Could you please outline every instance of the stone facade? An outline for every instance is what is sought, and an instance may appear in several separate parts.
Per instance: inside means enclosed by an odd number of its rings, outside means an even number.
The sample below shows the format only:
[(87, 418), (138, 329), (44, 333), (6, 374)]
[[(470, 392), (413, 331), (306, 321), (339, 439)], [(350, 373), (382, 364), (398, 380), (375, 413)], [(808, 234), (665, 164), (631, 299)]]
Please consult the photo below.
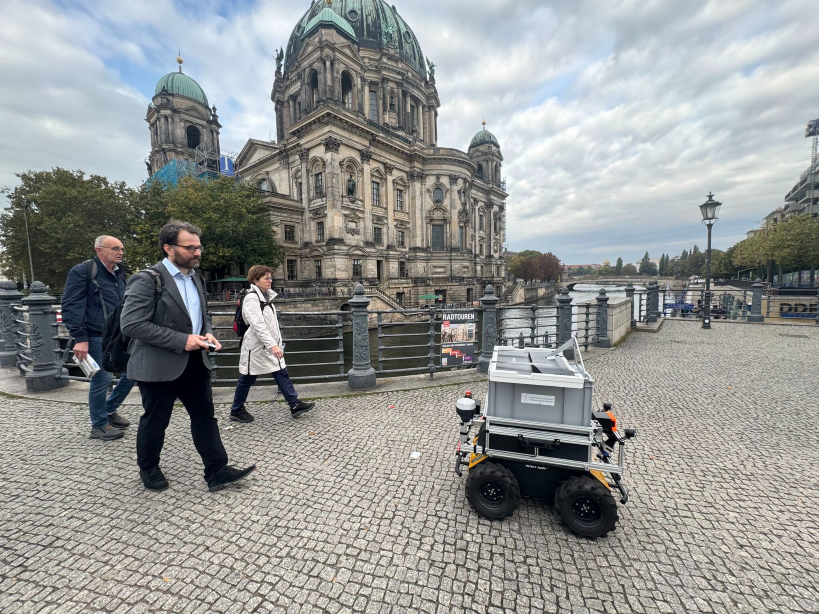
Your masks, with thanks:
[(477, 134), (468, 152), (438, 146), (438, 96), (432, 64), (428, 74), (416, 38), (394, 9), (380, 0), (378, 12), (360, 0), (315, 3), (293, 31), (285, 61), (281, 51), (271, 98), (275, 106), (277, 142), (250, 139), (235, 161), (239, 175), (259, 185), (270, 208), (270, 220), (278, 223), (278, 236), (287, 250), (287, 261), (276, 273), (276, 285), (303, 286), (362, 283), (405, 305), (417, 304), (419, 295), (444, 293), (448, 302), (477, 301), (488, 282), (501, 289), (506, 268), (502, 256), (506, 227), (506, 196), (501, 179), (502, 154), (496, 139), (486, 129)]

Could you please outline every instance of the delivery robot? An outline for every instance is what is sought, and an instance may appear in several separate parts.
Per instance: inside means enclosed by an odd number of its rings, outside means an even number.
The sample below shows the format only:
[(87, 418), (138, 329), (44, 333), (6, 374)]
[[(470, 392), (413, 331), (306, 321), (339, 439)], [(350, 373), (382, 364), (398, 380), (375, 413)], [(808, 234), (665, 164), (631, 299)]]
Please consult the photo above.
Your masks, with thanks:
[(553, 499), (556, 513), (571, 532), (590, 538), (603, 537), (615, 529), (619, 516), (612, 490), (618, 490), (623, 505), (630, 497), (623, 483), (625, 442), (636, 435), (636, 429), (620, 430), (610, 404), (606, 403), (603, 412), (592, 412), (593, 380), (585, 368), (575, 337), (556, 349), (495, 347), (490, 364), (488, 393), (483, 403), (468, 393), (455, 404), (461, 422), (460, 437), (456, 450), (456, 474), (462, 476), (462, 466), (468, 466), (466, 497), (477, 513), (488, 519), (502, 519), (511, 515), (518, 506), (521, 495)]

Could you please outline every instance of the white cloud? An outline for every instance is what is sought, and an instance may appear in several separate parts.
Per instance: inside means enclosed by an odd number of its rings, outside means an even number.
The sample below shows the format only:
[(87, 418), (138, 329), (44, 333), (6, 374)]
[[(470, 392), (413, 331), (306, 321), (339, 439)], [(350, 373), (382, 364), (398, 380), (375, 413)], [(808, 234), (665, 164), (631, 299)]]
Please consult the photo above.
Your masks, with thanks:
[[(727, 247), (779, 203), (808, 162), (809, 144), (801, 139), (805, 121), (819, 115), (819, 52), (804, 20), (814, 4), (809, 0), (582, 0), (545, 3), (539, 0), (396, 0), (397, 9), (414, 30), (425, 53), (437, 64), (436, 77), (442, 103), (439, 128), (441, 145), (465, 148), (485, 117), (502, 146), (511, 196), (508, 202), (510, 248), (551, 250), (569, 261), (635, 260), (647, 249), (654, 255), (705, 242), (696, 207), (712, 189), (725, 204), (715, 232), (715, 246)], [(62, 166), (98, 173), (135, 184), (144, 179), (149, 140), (144, 114), (156, 80), (175, 68), (174, 57), (181, 46), (186, 73), (196, 79), (219, 110), (224, 147), (239, 150), (248, 137), (267, 138), (275, 125), (271, 95), (275, 49), (286, 45), (293, 26), (309, 5), (308, 1), (274, 0), (235, 3), (154, 1), (133, 3), (81, 0), (67, 7), (53, 2), (9, 0), (0, 6), (0, 81), (4, 90), (0, 102), (0, 185), (14, 183), (13, 172)]]

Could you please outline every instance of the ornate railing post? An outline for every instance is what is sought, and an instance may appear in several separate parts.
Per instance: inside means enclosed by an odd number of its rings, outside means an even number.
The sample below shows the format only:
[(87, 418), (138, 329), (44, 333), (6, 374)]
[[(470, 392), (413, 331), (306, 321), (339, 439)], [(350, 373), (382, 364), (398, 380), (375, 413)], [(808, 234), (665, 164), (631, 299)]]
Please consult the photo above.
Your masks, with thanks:
[(485, 289), (485, 294), (480, 300), (483, 309), (482, 316), (482, 343), (481, 354), (478, 360), (477, 369), (479, 373), (488, 373), (493, 351), (498, 339), (497, 303), (500, 301), (494, 294), (494, 289), (492, 285), (487, 285)]
[(604, 288), (601, 288), (599, 294), (596, 298), (597, 304), (596, 325), (597, 323), (597, 340), (595, 343), (596, 347), (607, 348), (611, 347), (611, 341), (608, 335), (608, 303), (609, 299)]
[(22, 300), (23, 305), (28, 307), (29, 319), (29, 342), (30, 352), (33, 360), (31, 371), (26, 374), (26, 387), (29, 392), (39, 392), (57, 389), (68, 385), (69, 380), (60, 377), (62, 369), (62, 364), (58, 359), (59, 341), (56, 328), (56, 317), (54, 311), (54, 297), (47, 294), (45, 285), (41, 282), (34, 282), (30, 287), (31, 294)]
[[(557, 299), (558, 304), (557, 311), (557, 346), (561, 345), (570, 339), (572, 335), (572, 314), (573, 310), (572, 305), (572, 299), (567, 288), (564, 287)], [(571, 359), (575, 356), (573, 350), (567, 350), (564, 354), (567, 358)]]
[(651, 323), (657, 322), (658, 300), (659, 287), (657, 281), (650, 281), (647, 285), (646, 322)]
[(625, 289), (626, 297), (632, 299), (631, 318), (631, 324), (630, 328), (633, 330), (636, 329), (637, 321), (635, 317), (636, 307), (634, 302), (635, 296), (635, 289), (633, 283), (629, 281)]
[(363, 285), (359, 283), (354, 287), (354, 297), (349, 301), (352, 311), (353, 367), (348, 373), (348, 386), (354, 390), (363, 390), (373, 388), (376, 384), (376, 370), (371, 366), (370, 357), (368, 315), (367, 311), (370, 301), (365, 295), (365, 291)]
[(819, 324), (819, 289), (817, 289), (817, 317), (815, 321), (818, 326)]
[(0, 351), (0, 367), (16, 367), (17, 363), (17, 351), (15, 333), (16, 327), (14, 322), (15, 314), (13, 307), (21, 305), (21, 301), (23, 294), (17, 291), (17, 284), (12, 281), (4, 281), (0, 283), (0, 334), (2, 338), (0, 341), (3, 345)]

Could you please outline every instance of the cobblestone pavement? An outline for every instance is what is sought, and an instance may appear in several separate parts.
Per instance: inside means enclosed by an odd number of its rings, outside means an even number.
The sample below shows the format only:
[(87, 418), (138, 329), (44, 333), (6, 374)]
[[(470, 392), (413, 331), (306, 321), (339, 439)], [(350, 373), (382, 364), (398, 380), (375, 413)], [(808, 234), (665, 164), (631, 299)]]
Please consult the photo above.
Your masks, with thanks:
[(819, 573), (819, 500), (816, 363), (819, 356), (819, 329), (718, 324), (703, 332), (696, 323), (668, 322), (659, 334), (633, 334), (619, 349), (587, 363), (597, 381), (595, 402), (612, 401), (622, 424), (640, 429), (630, 446), (627, 480), (633, 500), (620, 510), (621, 525), (609, 538), (590, 541), (565, 532), (544, 501), (525, 499), (513, 517), (497, 524), (478, 519), (464, 499), (463, 480), (454, 476), (452, 450), (458, 434), (453, 405), (463, 386), (324, 400), (313, 414), (294, 422), (281, 404), (252, 406), (258, 421), (230, 429), (223, 419), (223, 438), (235, 464), (258, 462), (259, 470), (244, 484), (212, 495), (206, 491), (183, 409), (174, 413), (162, 463), (172, 488), (162, 493), (146, 493), (137, 479), (133, 426), (122, 442), (88, 441), (88, 418), (82, 406), (0, 398), (0, 612), (579, 612), (782, 612), (817, 612)]

